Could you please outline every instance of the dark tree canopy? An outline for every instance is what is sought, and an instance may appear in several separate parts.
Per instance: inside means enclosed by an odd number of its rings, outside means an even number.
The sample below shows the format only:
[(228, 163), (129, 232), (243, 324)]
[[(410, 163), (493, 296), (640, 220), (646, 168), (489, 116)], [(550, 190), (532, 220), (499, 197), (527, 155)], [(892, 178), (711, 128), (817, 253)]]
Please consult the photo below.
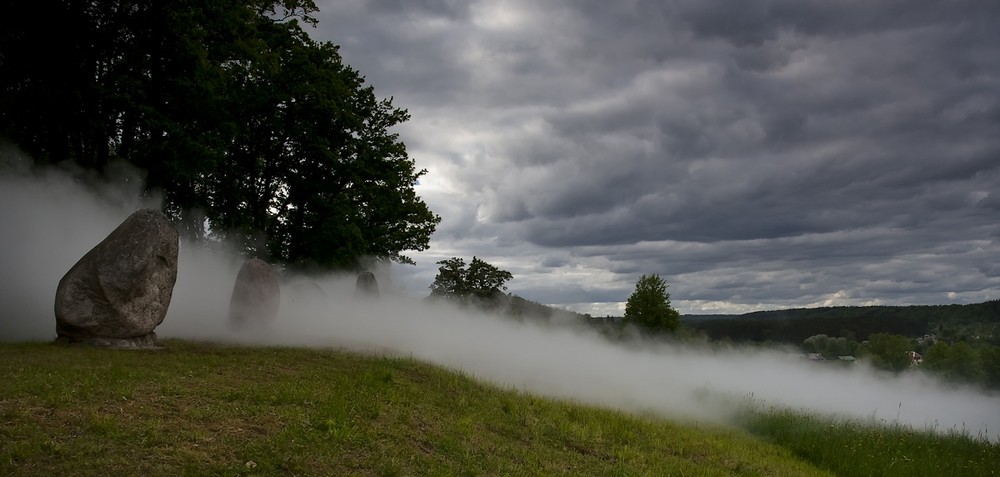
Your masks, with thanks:
[(638, 280), (634, 291), (627, 301), (623, 322), (627, 324), (634, 324), (647, 331), (655, 333), (674, 332), (680, 325), (680, 314), (671, 307), (670, 297), (666, 290), (667, 284), (657, 275), (652, 275), (644, 275)]
[(430, 287), (432, 297), (443, 297), (463, 302), (471, 298), (483, 300), (496, 299), (506, 288), (506, 282), (512, 279), (512, 274), (475, 257), (467, 266), (462, 258), (455, 257), (437, 262), (441, 266), (433, 283)]
[(439, 219), (415, 193), (414, 187), (421, 174), (392, 128), (408, 119), (408, 113), (377, 97), (358, 72), (343, 63), (336, 45), (311, 40), (301, 24), (314, 24), (315, 3), (309, 0), (181, 0), (166, 2), (41, 0), (37, 2), (14, 2), (0, 21), (0, 133), (44, 165), (70, 160), (85, 168), (100, 170), (121, 159), (145, 171), (148, 189), (163, 191), (166, 210), (188, 238), (203, 239), (206, 222), (213, 234), (238, 245), (246, 254), (296, 266), (350, 267), (363, 258), (411, 262), (401, 252), (425, 249)]

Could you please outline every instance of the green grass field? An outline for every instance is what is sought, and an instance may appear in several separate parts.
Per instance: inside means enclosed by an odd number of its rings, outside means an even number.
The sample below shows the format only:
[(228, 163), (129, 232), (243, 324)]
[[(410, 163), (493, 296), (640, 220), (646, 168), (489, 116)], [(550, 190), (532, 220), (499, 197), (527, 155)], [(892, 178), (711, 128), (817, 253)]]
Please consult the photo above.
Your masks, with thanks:
[(850, 423), (831, 424), (819, 419), (777, 412), (747, 414), (743, 428), (685, 424), (543, 398), (482, 383), (460, 373), (408, 359), (368, 356), (327, 349), (227, 346), (166, 339), (159, 351), (116, 351), (38, 343), (0, 344), (0, 475), (674, 475), (681, 476), (724, 475), (786, 476), (807, 475), (943, 475), (930, 470), (950, 469), (947, 475), (998, 475), (1000, 447), (962, 436), (940, 436), (897, 429), (874, 429)]
[(1000, 446), (989, 444), (958, 431), (942, 435), (930, 432), (916, 432), (903, 426), (891, 424), (867, 425), (856, 420), (824, 419), (781, 410), (750, 413), (742, 424), (750, 431), (790, 450), (797, 456), (822, 468), (828, 469), (837, 475), (850, 476), (1000, 476)]

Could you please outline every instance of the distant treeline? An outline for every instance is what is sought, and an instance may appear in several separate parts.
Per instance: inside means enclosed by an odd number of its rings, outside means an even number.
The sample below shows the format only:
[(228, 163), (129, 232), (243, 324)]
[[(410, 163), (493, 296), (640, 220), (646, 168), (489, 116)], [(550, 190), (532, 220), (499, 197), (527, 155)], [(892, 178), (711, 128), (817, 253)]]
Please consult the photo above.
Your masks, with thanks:
[[(906, 336), (919, 336), (932, 333), (954, 339), (962, 339), (982, 328), (993, 329), (1000, 321), (1000, 299), (976, 304), (959, 305), (868, 306), (854, 307), (831, 307), (753, 312), (741, 315), (684, 315), (681, 320), (685, 326), (703, 333), (712, 340), (727, 339), (735, 341), (778, 342), (798, 345), (810, 336), (821, 334), (840, 336), (862, 341), (877, 333), (888, 333)], [(1000, 339), (996, 336), (989, 336), (993, 340)]]
[[(853, 365), (856, 361), (893, 373), (926, 373), (949, 382), (1000, 390), (1000, 300), (968, 305), (831, 307), (757, 312), (740, 315), (682, 315), (682, 327), (669, 340), (726, 348), (734, 346), (797, 348), (814, 362), (831, 363), (825, 365)], [(626, 340), (634, 336), (620, 317), (593, 317), (572, 313), (572, 318), (583, 320), (613, 341)], [(521, 319), (530, 317), (551, 322), (556, 316), (550, 308), (515, 297), (505, 297), (504, 309), (508, 315)]]

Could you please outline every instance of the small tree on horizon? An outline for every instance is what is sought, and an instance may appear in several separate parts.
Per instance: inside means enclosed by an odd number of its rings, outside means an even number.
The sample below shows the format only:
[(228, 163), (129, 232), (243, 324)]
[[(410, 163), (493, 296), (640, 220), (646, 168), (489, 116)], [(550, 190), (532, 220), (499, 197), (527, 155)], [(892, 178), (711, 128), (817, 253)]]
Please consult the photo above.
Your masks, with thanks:
[(512, 279), (512, 274), (480, 259), (474, 257), (467, 267), (464, 260), (458, 257), (437, 262), (440, 266), (439, 271), (431, 287), (431, 297), (442, 297), (451, 299), (458, 302), (466, 302), (471, 298), (488, 301), (497, 298), (506, 288), (506, 282)]
[(638, 280), (634, 291), (627, 301), (623, 323), (636, 325), (645, 330), (654, 333), (671, 333), (677, 330), (680, 324), (680, 314), (671, 306), (669, 293), (666, 292), (667, 285), (660, 276), (654, 274), (650, 275), (644, 275)]

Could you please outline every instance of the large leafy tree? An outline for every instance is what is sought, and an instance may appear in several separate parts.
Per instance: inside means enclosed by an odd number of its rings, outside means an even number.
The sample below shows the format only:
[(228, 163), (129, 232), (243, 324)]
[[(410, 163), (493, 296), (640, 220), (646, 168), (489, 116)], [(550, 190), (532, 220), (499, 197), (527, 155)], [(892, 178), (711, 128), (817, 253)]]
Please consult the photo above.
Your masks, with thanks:
[[(44, 164), (70, 160), (98, 171), (119, 158), (145, 170), (149, 189), (163, 191), (166, 209), (189, 238), (202, 239), (206, 229), (240, 247), (248, 254), (303, 267), (349, 267), (364, 259), (410, 262), (403, 251), (425, 249), (439, 220), (413, 190), (423, 170), (418, 171), (392, 127), (408, 119), (408, 113), (377, 97), (360, 74), (342, 62), (336, 45), (312, 41), (301, 25), (315, 24), (313, 0), (179, 0), (171, 2), (41, 0), (30, 4), (16, 2), (0, 22), (0, 132)], [(47, 22), (25, 20), (41, 10), (73, 40), (56, 40)]]
[(912, 340), (904, 336), (887, 333), (876, 333), (869, 336), (867, 347), (867, 351), (873, 365), (877, 368), (894, 371), (902, 371), (908, 368), (912, 365), (912, 359), (907, 352), (913, 350), (913, 345)]
[(660, 276), (654, 274), (650, 275), (643, 275), (637, 282), (634, 291), (627, 301), (623, 322), (627, 324), (633, 324), (649, 332), (656, 333), (674, 332), (680, 325), (680, 315), (671, 305), (669, 295), (666, 290), (667, 285)]
[(982, 348), (982, 353), (978, 353), (965, 341), (949, 344), (943, 341), (938, 341), (924, 355), (923, 366), (950, 379), (967, 382), (979, 382), (988, 381), (988, 360), (990, 356), (987, 345)]
[(470, 299), (487, 300), (497, 299), (506, 288), (506, 282), (513, 278), (512, 274), (475, 257), (467, 266), (463, 258), (454, 257), (437, 262), (440, 266), (437, 275), (431, 287), (431, 297), (440, 297), (447, 298), (460, 302), (466, 302)]

